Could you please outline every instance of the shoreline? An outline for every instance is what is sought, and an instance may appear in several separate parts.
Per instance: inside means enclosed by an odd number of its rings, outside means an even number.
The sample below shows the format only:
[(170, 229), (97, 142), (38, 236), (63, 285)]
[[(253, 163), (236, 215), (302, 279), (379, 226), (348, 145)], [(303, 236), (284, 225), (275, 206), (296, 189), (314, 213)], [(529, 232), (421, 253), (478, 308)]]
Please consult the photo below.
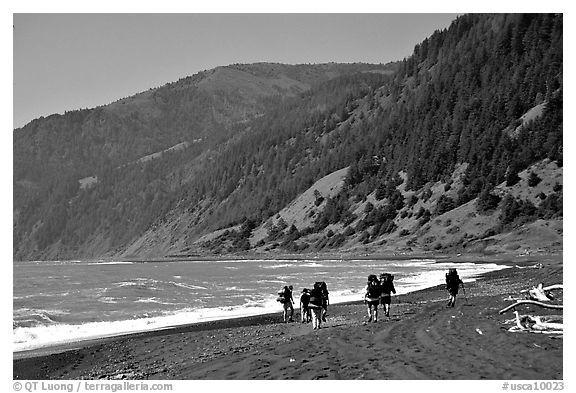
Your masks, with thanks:
[[(446, 295), (442, 285), (393, 297), (391, 318), (381, 317), (377, 324), (365, 324), (366, 310), (361, 300), (330, 305), (328, 320), (323, 329), (314, 332), (309, 324), (281, 323), (281, 309), (276, 313), (197, 323), (53, 347), (48, 352), (45, 348), (13, 353), (13, 379), (315, 379), (487, 379), (558, 379), (563, 377), (562, 339), (553, 339), (544, 335), (506, 332), (500, 325), (514, 315), (498, 315), (498, 309), (508, 304), (503, 299), (540, 282), (546, 285), (562, 282), (562, 258), (551, 257), (541, 269), (517, 268), (488, 272), (466, 286), (467, 298), (460, 295), (456, 308), (445, 309)], [(534, 369), (523, 367), (521, 363), (530, 364), (538, 356), (546, 358)], [(462, 358), (455, 364), (451, 358), (455, 350)], [(512, 261), (512, 266), (528, 265), (532, 262)], [(262, 359), (267, 359), (268, 367), (262, 367)], [(358, 353), (358, 348), (364, 348), (367, 353)], [(373, 368), (365, 369), (368, 363), (373, 364)], [(446, 331), (446, 324), (455, 327)]]
[[(13, 359), (17, 359), (47, 355), (80, 348), (103, 341), (108, 341), (112, 340), (132, 337), (150, 333), (166, 331), (171, 331), (175, 329), (188, 328), (198, 325), (247, 319), (257, 317), (262, 317), (276, 315), (277, 311), (271, 311), (267, 309), (251, 314), (229, 316), (223, 315), (209, 319), (198, 321), (173, 324), (166, 324), (166, 326), (162, 326), (125, 331), (113, 332), (105, 334), (82, 337), (59, 342), (49, 343), (45, 345), (39, 345), (17, 350), (13, 350)], [(502, 266), (505, 265), (509, 268), (513, 267), (511, 261), (507, 259), (496, 261), (490, 259), (482, 261), (475, 260), (467, 260), (455, 261), (445, 258), (441, 259), (435, 258), (425, 258), (424, 260), (430, 260), (435, 259), (434, 263), (472, 263), (480, 265), (491, 264)], [(332, 300), (332, 305), (363, 304), (360, 295), (355, 299), (348, 299), (336, 301)], [(422, 287), (415, 289), (409, 289), (408, 292), (402, 292), (402, 288), (396, 288), (402, 295), (429, 290), (439, 285), (435, 283), (431, 283), (426, 287)], [(490, 272), (486, 272), (475, 276), (472, 280), (478, 280)], [(295, 311), (299, 312), (299, 304), (294, 304)], [(107, 321), (111, 323), (124, 321), (121, 320), (117, 321)], [(282, 259), (274, 259), (273, 261), (282, 261)], [(307, 257), (306, 261), (311, 260)]]
[(119, 262), (144, 263), (165, 263), (183, 261), (214, 261), (229, 260), (233, 261), (252, 260), (264, 260), (268, 261), (281, 260), (293, 260), (304, 261), (317, 260), (321, 261), (326, 260), (390, 260), (433, 259), (440, 261), (466, 262), (491, 260), (495, 263), (503, 263), (507, 261), (532, 262), (544, 258), (562, 257), (562, 253), (535, 253), (529, 254), (507, 253), (496, 253), (492, 254), (480, 253), (472, 253), (458, 254), (431, 252), (399, 252), (377, 253), (366, 252), (358, 254), (357, 252), (313, 253), (314, 254), (298, 253), (294, 254), (286, 253), (242, 253), (218, 255), (185, 254), (179, 255), (169, 255), (162, 257), (155, 257), (146, 259), (130, 257), (113, 257), (61, 260), (53, 260), (37, 261), (33, 260), (13, 261), (17, 263), (27, 263), (58, 262), (79, 263), (83, 262), (96, 263)]

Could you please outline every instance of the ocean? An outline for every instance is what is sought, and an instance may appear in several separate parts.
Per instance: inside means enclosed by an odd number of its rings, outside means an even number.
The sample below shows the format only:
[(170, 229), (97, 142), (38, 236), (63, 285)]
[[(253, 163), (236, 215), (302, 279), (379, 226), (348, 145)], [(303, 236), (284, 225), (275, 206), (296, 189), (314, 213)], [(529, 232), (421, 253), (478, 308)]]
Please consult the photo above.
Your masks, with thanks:
[(15, 352), (71, 342), (164, 328), (198, 322), (277, 312), (280, 318), (282, 307), (276, 300), (278, 291), (285, 285), (293, 285), (296, 303), (303, 288), (309, 288), (317, 281), (325, 281), (328, 286), (331, 304), (362, 299), (367, 276), (387, 272), (393, 274), (397, 295), (434, 286), (444, 283), (444, 275), (449, 267), (456, 267), (464, 282), (469, 282), (486, 272), (502, 269), (507, 267), (490, 263), (450, 263), (438, 262), (433, 259), (389, 260), (285, 260), (244, 260), (141, 262), (103, 262), (57, 261), (14, 262), (13, 313), (13, 348)]

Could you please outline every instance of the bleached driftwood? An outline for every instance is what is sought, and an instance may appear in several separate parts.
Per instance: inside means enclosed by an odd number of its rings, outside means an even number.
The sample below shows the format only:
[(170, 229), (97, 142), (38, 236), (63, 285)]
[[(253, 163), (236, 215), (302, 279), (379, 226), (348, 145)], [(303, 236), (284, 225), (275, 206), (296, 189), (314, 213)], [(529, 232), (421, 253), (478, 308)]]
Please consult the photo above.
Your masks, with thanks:
[(506, 321), (506, 323), (515, 323), (515, 325), (507, 330), (511, 332), (525, 331), (529, 332), (547, 334), (563, 334), (563, 327), (562, 316), (553, 315), (545, 316), (541, 316), (523, 315), (521, 318), (515, 307), (526, 304), (535, 305), (545, 308), (563, 310), (563, 305), (557, 305), (546, 303), (553, 299), (549, 291), (563, 289), (563, 284), (557, 284), (545, 287), (541, 283), (536, 287), (521, 291), (521, 293), (528, 293), (529, 299), (523, 300), (516, 299), (515, 303), (508, 306), (499, 311), (500, 315), (512, 309), (515, 315), (515, 319)]
[(555, 305), (543, 303), (538, 301), (528, 300), (520, 300), (515, 303), (506, 307), (498, 312), (502, 314), (509, 310), (514, 308), (522, 304), (532, 304), (540, 306), (545, 308), (558, 309), (563, 309), (563, 305)]
[(563, 322), (549, 322), (547, 321), (561, 320), (561, 316), (549, 316), (545, 317), (526, 315), (521, 317), (517, 311), (514, 311), (516, 317), (515, 319), (516, 325), (507, 330), (511, 332), (524, 331), (546, 334), (563, 334)]
[(550, 286), (544, 287), (541, 282), (537, 287), (532, 287), (531, 289), (523, 290), (519, 293), (528, 293), (529, 299), (539, 301), (549, 301), (553, 299), (553, 295), (548, 292), (558, 289), (563, 289), (563, 284), (555, 284)]
[(543, 288), (544, 291), (549, 291), (558, 289), (562, 289), (563, 291), (563, 284), (553, 284), (555, 285), (548, 286)]

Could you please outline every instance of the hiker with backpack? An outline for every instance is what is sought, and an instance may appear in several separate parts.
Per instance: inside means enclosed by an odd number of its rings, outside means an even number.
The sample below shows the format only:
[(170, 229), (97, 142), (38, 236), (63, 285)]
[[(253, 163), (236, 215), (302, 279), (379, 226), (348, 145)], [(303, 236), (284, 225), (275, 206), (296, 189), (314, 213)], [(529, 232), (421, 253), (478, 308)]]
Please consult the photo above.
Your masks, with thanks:
[(312, 313), (313, 330), (320, 329), (322, 321), (322, 314), (324, 301), (323, 298), (323, 292), (321, 283), (317, 281), (310, 292), (309, 307)]
[(309, 323), (312, 319), (311, 315), (311, 311), (309, 307), (310, 299), (310, 290), (306, 288), (304, 288), (301, 295), (300, 300), (300, 304), (301, 322), (304, 323)]
[(389, 317), (391, 301), (391, 293), (397, 294), (393, 282), (394, 276), (388, 273), (384, 273), (380, 275), (381, 294), (380, 297), (381, 304), (384, 306), (385, 316)]
[(459, 277), (456, 269), (451, 267), (446, 275), (446, 288), (450, 295), (449, 301), (446, 307), (454, 307), (456, 299), (456, 296), (458, 293), (460, 285), (464, 288), (463, 281)]
[(378, 305), (380, 301), (381, 290), (380, 283), (376, 275), (370, 274), (368, 277), (367, 285), (365, 289), (365, 294), (364, 301), (367, 306), (368, 316), (368, 322), (372, 321), (376, 324), (378, 317)]
[[(292, 292), (293, 286), (292, 285), (288, 286), (284, 286), (282, 290), (278, 292), (279, 298), (278, 296), (277, 301), (283, 304), (283, 320), (285, 323), (289, 322), (293, 322), (293, 313), (294, 313)], [(290, 313), (288, 317), (288, 310), (290, 310)]]

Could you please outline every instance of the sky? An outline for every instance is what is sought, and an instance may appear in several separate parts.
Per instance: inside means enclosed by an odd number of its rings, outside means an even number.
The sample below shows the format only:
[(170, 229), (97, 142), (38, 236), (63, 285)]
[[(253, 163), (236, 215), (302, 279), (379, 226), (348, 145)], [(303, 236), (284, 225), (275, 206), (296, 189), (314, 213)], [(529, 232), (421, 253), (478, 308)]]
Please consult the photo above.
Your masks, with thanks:
[(448, 27), (458, 14), (397, 14), (383, 13), (297, 14), (293, 13), (259, 14), (191, 14), (78, 14), (58, 13), (46, 14), (14, 13), (13, 18), (13, 127), (18, 128), (38, 117), (71, 110), (96, 107), (185, 77), (206, 69), (235, 63), (276, 62), (292, 64), (307, 63), (352, 62), (384, 63), (402, 59), (412, 53), (414, 46), (436, 30)]

